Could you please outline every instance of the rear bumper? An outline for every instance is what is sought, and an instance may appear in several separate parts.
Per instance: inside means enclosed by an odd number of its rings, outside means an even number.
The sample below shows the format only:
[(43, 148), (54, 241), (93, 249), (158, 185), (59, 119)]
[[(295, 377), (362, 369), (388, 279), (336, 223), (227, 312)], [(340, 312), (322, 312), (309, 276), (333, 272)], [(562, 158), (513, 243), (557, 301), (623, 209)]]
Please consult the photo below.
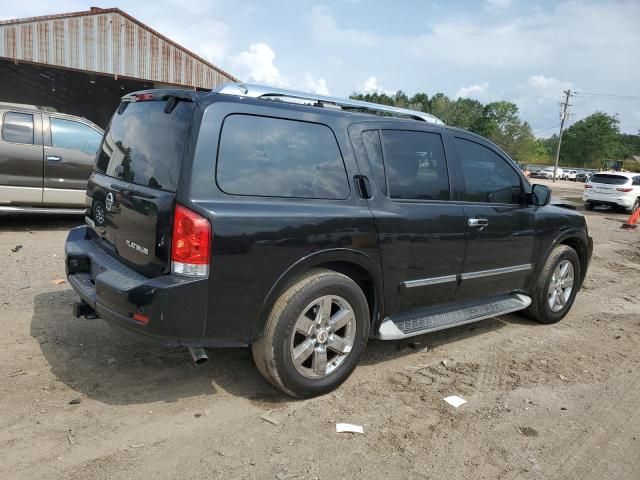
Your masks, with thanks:
[(618, 206), (627, 208), (628, 209), (632, 207), (635, 201), (636, 197), (632, 195), (622, 195), (616, 196), (616, 195), (593, 193), (586, 190), (583, 194), (583, 201), (598, 205)]
[[(193, 279), (176, 275), (165, 275), (153, 278), (148, 278), (129, 268), (103, 249), (100, 245), (96, 234), (86, 226), (81, 226), (70, 231), (65, 246), (66, 270), (69, 283), (82, 300), (101, 318), (113, 325), (160, 343), (168, 345), (199, 345), (205, 328), (207, 309), (207, 279)], [(148, 324), (144, 325), (133, 319), (134, 314), (143, 314), (149, 319)]]

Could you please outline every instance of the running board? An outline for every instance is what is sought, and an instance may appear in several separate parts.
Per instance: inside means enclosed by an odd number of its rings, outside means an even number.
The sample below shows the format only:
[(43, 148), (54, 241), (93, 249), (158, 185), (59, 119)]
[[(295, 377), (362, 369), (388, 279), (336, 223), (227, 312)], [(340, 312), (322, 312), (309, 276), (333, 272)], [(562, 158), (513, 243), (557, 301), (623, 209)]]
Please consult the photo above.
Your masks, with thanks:
[(85, 209), (81, 209), (50, 207), (33, 207), (11, 206), (0, 206), (0, 213), (29, 214), (50, 214), (54, 215), (58, 214), (65, 215), (78, 215), (83, 214), (87, 211)]
[(469, 304), (457, 309), (447, 309), (425, 313), (410, 317), (387, 318), (382, 322), (376, 338), (383, 340), (395, 340), (423, 334), (462, 325), (513, 312), (525, 309), (531, 304), (531, 298), (522, 294), (510, 294), (510, 295), (494, 298), (489, 302)]

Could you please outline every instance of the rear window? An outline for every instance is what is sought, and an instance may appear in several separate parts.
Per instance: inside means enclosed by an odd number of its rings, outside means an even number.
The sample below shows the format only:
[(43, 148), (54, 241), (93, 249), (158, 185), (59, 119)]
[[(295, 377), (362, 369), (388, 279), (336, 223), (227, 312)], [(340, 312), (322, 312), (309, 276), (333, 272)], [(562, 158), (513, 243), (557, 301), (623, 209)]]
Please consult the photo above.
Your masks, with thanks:
[(276, 118), (234, 114), (225, 119), (222, 129), (219, 147), (216, 177), (219, 187), (228, 194), (257, 196), (328, 199), (346, 199), (350, 193), (344, 163), (334, 134), (326, 125)]
[(96, 164), (96, 171), (139, 185), (170, 191), (176, 191), (186, 141), (193, 104), (189, 102), (179, 102), (171, 113), (164, 113), (165, 101), (148, 101), (131, 103), (114, 115), (101, 144)]
[(627, 183), (630, 179), (624, 176), (619, 175), (605, 174), (596, 174), (592, 177), (591, 182), (594, 183), (606, 184), (615, 185), (623, 185)]

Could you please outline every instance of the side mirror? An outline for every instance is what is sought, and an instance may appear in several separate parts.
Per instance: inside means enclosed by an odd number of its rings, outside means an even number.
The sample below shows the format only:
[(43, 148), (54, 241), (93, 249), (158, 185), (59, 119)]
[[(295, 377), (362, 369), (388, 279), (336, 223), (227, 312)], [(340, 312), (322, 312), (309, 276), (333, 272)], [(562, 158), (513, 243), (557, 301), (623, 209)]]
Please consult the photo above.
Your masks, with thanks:
[(551, 190), (548, 186), (540, 184), (533, 184), (530, 196), (530, 204), (538, 206), (545, 206), (549, 204), (551, 200)]

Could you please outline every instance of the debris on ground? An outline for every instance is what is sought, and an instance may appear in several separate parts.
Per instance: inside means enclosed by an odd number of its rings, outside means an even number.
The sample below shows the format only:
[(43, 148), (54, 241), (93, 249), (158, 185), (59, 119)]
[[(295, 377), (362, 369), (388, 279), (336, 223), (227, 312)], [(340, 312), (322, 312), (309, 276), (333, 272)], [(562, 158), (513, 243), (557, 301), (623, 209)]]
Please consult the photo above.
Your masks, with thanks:
[(363, 426), (351, 424), (343, 423), (337, 423), (336, 426), (336, 432), (339, 433), (355, 433), (364, 434), (363, 427)]
[(532, 428), (533, 427), (523, 426), (516, 426), (515, 429), (522, 435), (528, 437), (536, 437), (539, 435), (538, 431)]
[(13, 248), (10, 250), (15, 253), (19, 251), (19, 250), (23, 248), (23, 245), (17, 244), (19, 245), (17, 245)]
[(276, 426), (280, 426), (282, 424), (283, 420), (283, 416), (277, 412), (273, 410), (269, 410), (265, 412), (259, 417), (263, 420)]
[(66, 280), (62, 278), (58, 278), (51, 281), (51, 284), (57, 286), (66, 283)]
[(449, 396), (444, 398), (444, 401), (455, 408), (457, 408), (464, 404), (468, 403), (466, 400), (461, 397), (454, 395), (453, 396)]
[(130, 448), (141, 448), (145, 446), (145, 444), (130, 444)]
[(565, 382), (569, 382), (569, 379), (565, 376), (561, 374), (558, 375), (561, 381)]
[(71, 405), (76, 405), (81, 403), (81, 398), (78, 397), (73, 399), (68, 402)]
[(20, 370), (9, 374), (9, 377), (14, 377), (27, 374), (25, 370)]

